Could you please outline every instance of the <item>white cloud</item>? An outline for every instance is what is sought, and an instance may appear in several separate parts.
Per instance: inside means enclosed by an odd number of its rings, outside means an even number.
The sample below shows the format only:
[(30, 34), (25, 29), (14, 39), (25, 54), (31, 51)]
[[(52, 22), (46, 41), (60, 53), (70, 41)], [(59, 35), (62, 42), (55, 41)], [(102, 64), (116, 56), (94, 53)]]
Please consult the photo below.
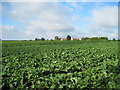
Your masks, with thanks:
[(65, 0), (63, 1), (70, 2), (118, 2), (120, 0)]
[(2, 0), (2, 2), (64, 2), (62, 1), (71, 2), (118, 2), (120, 0)]
[[(5, 12), (3, 10), (4, 15), (8, 15), (6, 16), (18, 22), (22, 23), (26, 25), (24, 29), (24, 30), (21, 31), (24, 32), (25, 35), (23, 35), (27, 37), (25, 38), (32, 38), (29, 36), (33, 36), (31, 37), (33, 38), (37, 36), (41, 37), (41, 33), (46, 32), (44, 33), (51, 32), (59, 32), (57, 33), (68, 32), (72, 31), (76, 28), (74, 28), (74, 25), (67, 20), (67, 16), (71, 13), (71, 10), (65, 6), (62, 6), (58, 3), (10, 3), (10, 4), (12, 7), (10, 12)], [(9, 10), (6, 10), (6, 7), (5, 10), (7, 11)]]
[[(111, 33), (109, 34), (108, 35), (108, 36), (113, 37), (117, 39), (118, 39), (118, 33)], [(111, 37), (111, 39), (112, 39), (112, 38)]]
[(12, 26), (4, 26), (2, 27), (4, 32), (4, 29), (10, 31), (14, 29), (14, 27)]
[[(117, 22), (118, 18), (117, 6), (106, 6), (102, 8), (97, 8), (92, 11), (92, 15), (94, 15), (89, 19), (90, 17), (85, 17), (85, 19), (84, 19), (77, 15), (73, 14), (73, 10), (72, 12), (70, 8), (65, 5), (60, 5), (60, 3), (54, 3), (50, 2), (46, 3), (41, 2), (35, 3), (36, 2), (28, 3), (29, 2), (19, 3), (16, 2), (12, 3), (8, 3), (12, 6), (11, 7), (9, 10), (8, 8), (4, 6), (3, 9), (3, 15), (11, 19), (21, 23), (25, 25), (25, 28), (20, 31), (16, 28), (12, 26), (4, 26), (3, 28), (4, 32), (3, 33), (3, 39), (10, 38), (8, 39), (15, 38), (31, 39), (44, 37), (50, 39), (55, 37), (53, 36), (65, 37), (69, 34), (74, 37), (79, 38), (86, 36), (90, 36), (88, 37), (95, 36), (100, 36), (105, 35), (105, 36), (109, 35), (109, 37), (115, 37), (117, 28)], [(82, 19), (88, 22), (88, 18), (90, 21), (89, 22), (88, 28), (86, 29), (86, 27), (82, 28), (82, 31), (81, 28), (78, 26), (80, 25), (76, 26), (73, 24)], [(74, 7), (78, 8), (79, 7), (75, 6), (77, 4), (73, 4)], [(89, 30), (87, 33), (87, 30), (88, 29)], [(67, 20), (70, 19), (72, 20)], [(71, 19), (70, 17), (71, 15)]]
[(80, 20), (80, 16), (76, 15), (73, 15), (72, 18), (74, 21), (79, 21)]
[(2, 0), (2, 2), (58, 2), (60, 0)]
[[(91, 20), (91, 24), (88, 25), (88, 28), (89, 32), (94, 33), (94, 35), (103, 35), (103, 32), (105, 36), (106, 34), (107, 36), (111, 38), (112, 37), (116, 35), (115, 33), (118, 31), (118, 7), (116, 6), (106, 6), (98, 9), (94, 9), (92, 12), (92, 16), (93, 15), (90, 20)], [(112, 33), (110, 34), (108, 33)], [(107, 35), (109, 34), (109, 36)]]
[(15, 30), (15, 27), (10, 25), (5, 25), (3, 26), (2, 27), (2, 39), (22, 39), (23, 35), (24, 35), (23, 32), (22, 32)]
[(117, 23), (118, 17), (118, 10), (117, 6), (109, 7), (111, 6), (106, 6), (104, 7), (99, 10), (93, 10), (93, 22), (99, 25), (107, 27), (107, 26), (110, 27), (108, 26), (115, 27), (116, 27), (118, 22)]
[(2, 37), (2, 24), (1, 26), (2, 22), (2, 5), (0, 3), (0, 40)]
[(0, 40), (2, 37), (2, 26), (0, 24)]

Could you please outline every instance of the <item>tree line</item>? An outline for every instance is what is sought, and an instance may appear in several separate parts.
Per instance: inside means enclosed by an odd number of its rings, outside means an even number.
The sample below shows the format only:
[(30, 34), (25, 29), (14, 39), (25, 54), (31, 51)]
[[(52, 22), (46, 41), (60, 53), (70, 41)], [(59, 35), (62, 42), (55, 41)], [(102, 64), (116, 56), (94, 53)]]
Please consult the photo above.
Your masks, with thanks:
[[(35, 41), (45, 41), (45, 38), (40, 38), (42, 39), (35, 38)], [(61, 40), (63, 38), (59, 38), (57, 35), (56, 37), (55, 35), (54, 40)], [(69, 35), (67, 35), (66, 40), (71, 40), (71, 36)], [(48, 39), (47, 38), (47, 40), (48, 40)], [(51, 40), (52, 42), (52, 39)]]
[[(81, 40), (108, 40), (108, 37), (90, 37), (92, 38), (86, 37), (82, 37)], [(35, 38), (35, 41), (45, 41), (45, 38), (40, 38), (42, 39)], [(66, 40), (71, 40), (72, 39), (70, 35), (67, 35), (67, 37), (63, 39)], [(57, 35), (56, 37), (55, 35), (54, 40), (62, 40), (62, 38), (59, 38)], [(113, 40), (116, 40), (114, 37)], [(53, 41), (53, 39), (50, 40)], [(48, 39), (47, 38), (47, 40), (48, 40)]]
[(82, 40), (108, 40), (108, 37), (90, 37), (92, 38), (86, 37), (82, 37), (81, 41)]

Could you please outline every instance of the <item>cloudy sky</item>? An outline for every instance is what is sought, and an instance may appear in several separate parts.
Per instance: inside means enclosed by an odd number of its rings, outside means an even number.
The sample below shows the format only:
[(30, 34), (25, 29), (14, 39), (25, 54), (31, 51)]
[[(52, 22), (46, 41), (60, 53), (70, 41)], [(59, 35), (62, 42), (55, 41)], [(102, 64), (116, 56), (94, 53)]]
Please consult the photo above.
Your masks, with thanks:
[(91, 37), (98, 36), (96, 37), (106, 36), (110, 39), (116, 38), (117, 40), (118, 36), (118, 2), (2, 2), (2, 4), (0, 7), (0, 12), (2, 9), (2, 23), (0, 23), (0, 28), (2, 25), (2, 38), (7, 40), (8, 39), (13, 39), (11, 40), (19, 39), (17, 40), (26, 39), (32, 39), (45, 37), (43, 38), (47, 39), (52, 39), (55, 37), (53, 36), (58, 36), (64, 39), (67, 35), (71, 35), (72, 38)]

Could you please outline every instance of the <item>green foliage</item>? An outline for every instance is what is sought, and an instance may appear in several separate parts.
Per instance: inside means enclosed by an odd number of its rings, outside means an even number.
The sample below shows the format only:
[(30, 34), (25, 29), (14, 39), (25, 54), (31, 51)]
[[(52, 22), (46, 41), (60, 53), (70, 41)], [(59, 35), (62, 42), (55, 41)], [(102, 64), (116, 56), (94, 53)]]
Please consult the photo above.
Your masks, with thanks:
[(56, 35), (54, 39), (56, 40), (59, 40), (59, 37), (57, 36)]
[(82, 37), (81, 40), (89, 40), (91, 38), (86, 37)]
[(81, 40), (108, 40), (108, 37), (94, 37), (88, 38), (90, 37), (82, 37)]
[(35, 37), (35, 41), (38, 41), (40, 39), (36, 38)]
[(108, 40), (108, 37), (99, 37), (99, 39), (106, 40)]
[(45, 38), (41, 38), (41, 41), (45, 41)]
[(25, 88), (26, 89), (34, 88), (42, 89), (47, 88), (51, 89), (56, 88), (56, 89), (61, 88), (67, 89), (68, 88), (87, 88), (85, 89), (92, 88), (120, 88), (119, 77), (120, 79), (119, 67), (118, 60), (119, 62), (118, 55), (118, 42), (112, 42), (106, 41), (106, 42), (80, 41), (69, 41), (65, 40), (67, 41), (38, 41), (40, 42), (32, 41), (3, 41), (3, 45), (2, 46), (3, 50), (2, 59), (2, 67), (3, 71), (2, 76), (3, 76), (2, 80), (2, 84), (3, 90), (12, 89), (21, 89)]
[(114, 41), (117, 39), (113, 38), (113, 42)]
[(69, 35), (67, 35), (67, 40), (71, 40), (71, 36)]
[(89, 38), (92, 40), (96, 40), (100, 38), (97, 37), (96, 37)]

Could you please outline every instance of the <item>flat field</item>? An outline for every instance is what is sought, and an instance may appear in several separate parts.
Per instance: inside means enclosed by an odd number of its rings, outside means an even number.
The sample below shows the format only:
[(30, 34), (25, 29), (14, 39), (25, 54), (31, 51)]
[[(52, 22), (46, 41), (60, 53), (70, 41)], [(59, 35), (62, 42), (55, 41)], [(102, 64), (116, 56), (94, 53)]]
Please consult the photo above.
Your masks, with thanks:
[(116, 41), (95, 41), (97, 42), (89, 41), (3, 41), (2, 44), (2, 77), (2, 87), (3, 89), (24, 88), (34, 88), (38, 89), (45, 88), (57, 88), (55, 89), (64, 88), (115, 88), (120, 88), (120, 84), (119, 81), (120, 77), (118, 61), (119, 61), (118, 56), (118, 42)]

